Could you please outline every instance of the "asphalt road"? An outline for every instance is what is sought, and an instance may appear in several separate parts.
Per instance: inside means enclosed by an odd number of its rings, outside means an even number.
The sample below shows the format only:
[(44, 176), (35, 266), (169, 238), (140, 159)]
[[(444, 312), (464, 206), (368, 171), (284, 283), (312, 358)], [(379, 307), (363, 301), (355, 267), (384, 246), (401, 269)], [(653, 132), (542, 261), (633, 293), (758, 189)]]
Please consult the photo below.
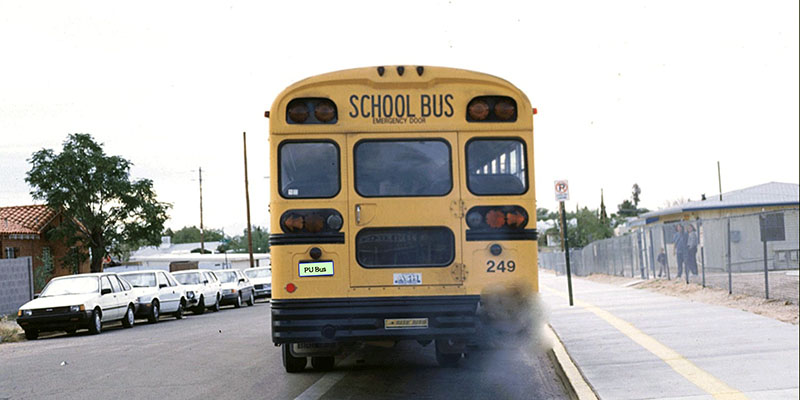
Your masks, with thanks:
[(32, 341), (0, 345), (0, 399), (295, 399), (532, 399), (557, 399), (568, 398), (550, 360), (540, 347), (532, 345), (515, 348), (475, 351), (456, 368), (441, 368), (436, 364), (433, 345), (423, 347), (413, 341), (388, 349), (370, 347), (337, 361), (337, 368), (327, 373), (310, 370), (297, 374), (285, 374), (281, 361), (280, 349), (271, 344), (269, 302), (258, 302), (255, 306), (235, 309), (225, 306), (221, 312), (187, 316), (182, 321), (164, 317), (157, 325), (139, 319), (132, 329), (124, 329), (118, 323), (107, 326), (101, 335), (90, 335), (84, 330), (73, 336), (54, 334)]

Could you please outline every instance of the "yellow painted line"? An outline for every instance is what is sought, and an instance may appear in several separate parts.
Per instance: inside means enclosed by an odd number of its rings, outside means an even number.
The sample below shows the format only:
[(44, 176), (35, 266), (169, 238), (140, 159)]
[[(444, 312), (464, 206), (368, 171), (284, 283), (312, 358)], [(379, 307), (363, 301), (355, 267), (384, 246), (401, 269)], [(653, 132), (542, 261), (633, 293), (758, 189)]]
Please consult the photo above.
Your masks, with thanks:
[[(658, 357), (679, 374), (701, 389), (710, 394), (716, 399), (728, 400), (748, 399), (743, 393), (731, 387), (711, 374), (700, 368), (677, 352), (643, 332), (630, 323), (598, 307), (580, 300), (574, 300), (575, 304), (588, 310), (607, 322), (638, 344)], [(569, 297), (564, 293), (540, 284), (541, 289), (566, 299)]]

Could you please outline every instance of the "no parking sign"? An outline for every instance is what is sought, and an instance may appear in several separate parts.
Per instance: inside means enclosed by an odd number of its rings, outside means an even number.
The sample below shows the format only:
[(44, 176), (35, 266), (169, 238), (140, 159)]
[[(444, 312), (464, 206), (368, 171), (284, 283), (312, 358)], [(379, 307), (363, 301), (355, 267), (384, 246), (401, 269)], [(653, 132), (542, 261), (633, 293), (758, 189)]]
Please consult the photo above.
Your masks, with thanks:
[(556, 180), (554, 185), (555, 191), (555, 195), (556, 201), (560, 201), (558, 202), (569, 200), (569, 195), (568, 180)]

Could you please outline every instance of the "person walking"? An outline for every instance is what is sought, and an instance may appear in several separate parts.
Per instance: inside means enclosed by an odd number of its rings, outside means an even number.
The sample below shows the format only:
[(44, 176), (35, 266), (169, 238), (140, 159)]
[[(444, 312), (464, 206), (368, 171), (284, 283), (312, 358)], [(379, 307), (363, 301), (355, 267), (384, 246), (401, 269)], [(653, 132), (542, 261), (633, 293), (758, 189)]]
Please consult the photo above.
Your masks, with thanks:
[(657, 257), (657, 261), (659, 264), (658, 278), (662, 276), (662, 274), (666, 274), (667, 264), (667, 256), (665, 252), (664, 248), (661, 248), (659, 253)]
[(699, 238), (697, 233), (693, 225), (689, 224), (687, 227), (688, 232), (687, 237), (687, 253), (685, 262), (686, 264), (687, 275), (690, 270), (692, 274), (696, 275), (698, 274), (697, 261), (696, 256), (699, 243)]
[(676, 232), (673, 236), (674, 249), (674, 253), (676, 257), (677, 265), (678, 270), (677, 277), (680, 278), (683, 272), (686, 260), (688, 249), (687, 245), (688, 237), (681, 224), (677, 224), (675, 228)]

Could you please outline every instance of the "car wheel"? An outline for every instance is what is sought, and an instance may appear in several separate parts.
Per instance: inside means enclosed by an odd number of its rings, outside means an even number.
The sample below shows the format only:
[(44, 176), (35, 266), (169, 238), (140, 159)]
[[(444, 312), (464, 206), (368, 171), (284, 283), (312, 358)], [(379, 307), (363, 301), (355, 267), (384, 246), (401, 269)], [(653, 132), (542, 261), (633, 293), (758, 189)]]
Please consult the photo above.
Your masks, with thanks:
[(247, 302), (248, 306), (253, 306), (255, 303), (254, 295), (252, 291), (249, 296), (249, 298)]
[(36, 340), (38, 337), (39, 333), (37, 330), (33, 329), (29, 329), (24, 331), (25, 332), (25, 336), (27, 340)]
[(311, 358), (312, 368), (319, 371), (329, 371), (333, 369), (335, 364), (335, 358), (332, 356), (316, 356)]
[(102, 326), (101, 313), (99, 309), (93, 310), (91, 320), (88, 327), (90, 334), (98, 334), (102, 332)]
[(178, 319), (183, 319), (184, 313), (184, 306), (183, 308), (184, 301), (182, 300), (179, 304), (177, 311), (174, 314), (175, 318)]
[(198, 305), (193, 309), (193, 313), (196, 314), (202, 314), (204, 313), (206, 308), (204, 300), (204, 297), (201, 295)]
[(129, 306), (123, 319), (122, 323), (124, 328), (132, 328), (135, 322), (133, 306)]
[(307, 362), (307, 357), (296, 357), (291, 354), (290, 349), (291, 344), (282, 344), (282, 359), (286, 372), (291, 373), (300, 372), (304, 370), (306, 366)]
[(148, 321), (151, 323), (156, 323), (159, 321), (160, 313), (160, 305), (158, 301), (154, 299), (151, 304), (152, 304), (150, 312), (148, 316)]
[(217, 294), (215, 303), (212, 309), (214, 312), (220, 311), (220, 296), (221, 295)]
[(236, 303), (234, 304), (235, 308), (240, 308), (242, 305), (242, 300), (241, 293), (237, 296)]

